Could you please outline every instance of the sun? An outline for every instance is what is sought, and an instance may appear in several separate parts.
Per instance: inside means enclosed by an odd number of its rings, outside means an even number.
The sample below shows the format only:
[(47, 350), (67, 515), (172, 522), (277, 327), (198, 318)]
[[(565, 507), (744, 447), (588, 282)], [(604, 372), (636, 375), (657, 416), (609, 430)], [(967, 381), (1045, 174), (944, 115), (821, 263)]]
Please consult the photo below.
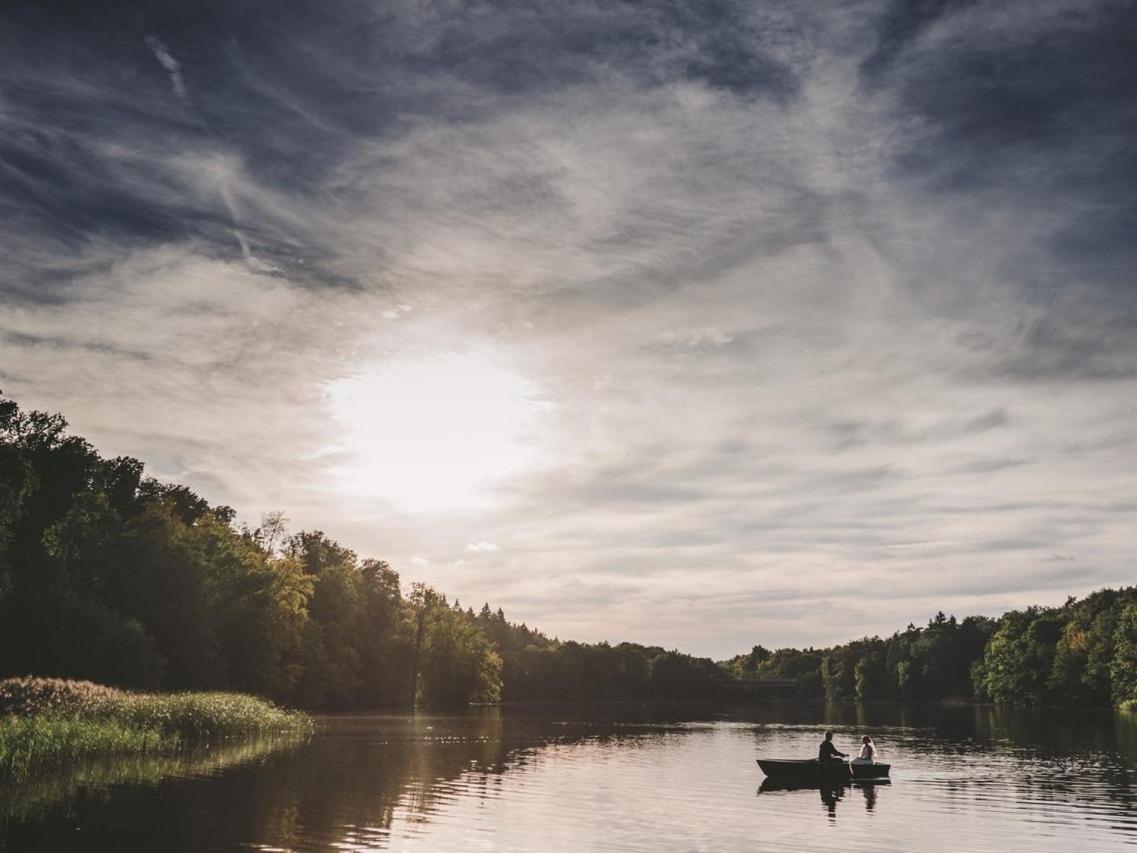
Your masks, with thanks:
[(552, 404), (538, 398), (538, 387), (487, 352), (451, 353), (424, 358), (395, 360), (328, 383), (328, 402), (342, 433), (334, 448), (341, 461), (332, 471), (343, 492), (380, 498), (400, 509), (412, 512), (484, 507), (493, 503), (493, 485), (532, 468), (539, 462), (541, 416)]

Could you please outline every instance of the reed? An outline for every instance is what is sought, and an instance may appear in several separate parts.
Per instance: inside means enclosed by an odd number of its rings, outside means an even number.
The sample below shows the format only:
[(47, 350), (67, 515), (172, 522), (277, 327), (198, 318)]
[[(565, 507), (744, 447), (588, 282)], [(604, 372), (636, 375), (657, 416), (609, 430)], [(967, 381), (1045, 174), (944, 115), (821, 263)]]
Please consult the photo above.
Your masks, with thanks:
[(314, 721), (305, 714), (284, 710), (264, 700), (241, 694), (216, 692), (165, 694), (145, 694), (129, 692), (81, 681), (30, 677), (0, 681), (0, 774), (20, 774), (40, 762), (65, 761), (94, 754), (162, 751), (219, 739), (312, 731)]

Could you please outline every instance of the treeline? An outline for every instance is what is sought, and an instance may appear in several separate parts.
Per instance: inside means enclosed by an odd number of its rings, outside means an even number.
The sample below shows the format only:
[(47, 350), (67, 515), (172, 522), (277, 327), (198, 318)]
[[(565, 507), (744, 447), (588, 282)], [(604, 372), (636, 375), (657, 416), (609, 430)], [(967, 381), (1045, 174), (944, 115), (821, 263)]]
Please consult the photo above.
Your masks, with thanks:
[(984, 701), (1023, 705), (1068, 705), (1137, 707), (1137, 586), (1117, 590), (1105, 589), (1055, 608), (1034, 607), (1007, 613), (997, 620), (975, 615), (959, 621), (940, 612), (923, 629), (912, 626), (887, 638), (865, 638), (827, 649), (781, 649), (772, 652), (759, 646), (722, 664), (735, 676), (792, 680), (798, 697), (829, 700)]
[(824, 649), (754, 649), (721, 664), (656, 647), (561, 642), (485, 606), (476, 612), (419, 583), (404, 589), (397, 573), (381, 560), (363, 559), (318, 531), (287, 532), (281, 514), (269, 514), (256, 529), (236, 525), (231, 508), (211, 505), (187, 488), (145, 477), (141, 461), (126, 457), (103, 459), (85, 440), (69, 434), (61, 415), (21, 411), (14, 402), (0, 397), (0, 677), (38, 675), (85, 679), (121, 687), (176, 690), (234, 690), (264, 695), (282, 703), (312, 709), (464, 704), (468, 702), (693, 699), (737, 695), (726, 682), (735, 677), (785, 680), (799, 698), (836, 700), (989, 701), (1018, 704), (1137, 705), (1137, 588), (1101, 591), (1058, 607), (1011, 611), (1000, 618), (935, 616), (926, 626)]
[(235, 525), (231, 508), (211, 505), (186, 487), (145, 478), (142, 463), (128, 456), (105, 460), (83, 439), (70, 435), (61, 415), (21, 411), (14, 402), (0, 397), (0, 677), (29, 674), (87, 679), (121, 687), (176, 690), (230, 689), (264, 695), (282, 703), (314, 709), (463, 704), (471, 701), (684, 698), (704, 695), (719, 669), (710, 661), (653, 648), (561, 643), (484, 607), (479, 614), (418, 583), (403, 591), (398, 574), (384, 561), (363, 559), (317, 530), (288, 535), (280, 514), (267, 515), (256, 530)]
[(503, 660), (503, 700), (532, 702), (547, 701), (642, 701), (659, 699), (682, 700), (709, 698), (719, 695), (726, 674), (714, 661), (660, 648), (624, 642), (614, 646), (607, 643), (590, 644), (551, 640), (526, 626), (509, 624), (500, 609), (494, 614), (485, 606), (477, 618), (477, 623)]

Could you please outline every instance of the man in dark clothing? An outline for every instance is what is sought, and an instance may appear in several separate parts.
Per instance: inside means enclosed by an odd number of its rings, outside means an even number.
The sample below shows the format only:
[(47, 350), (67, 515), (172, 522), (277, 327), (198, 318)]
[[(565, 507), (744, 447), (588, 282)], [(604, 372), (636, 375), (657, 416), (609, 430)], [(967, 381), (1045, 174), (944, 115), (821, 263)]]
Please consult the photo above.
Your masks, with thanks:
[(820, 745), (818, 759), (819, 762), (825, 762), (840, 761), (848, 757), (847, 754), (838, 751), (832, 742), (833, 736), (832, 730), (825, 732), (824, 740)]

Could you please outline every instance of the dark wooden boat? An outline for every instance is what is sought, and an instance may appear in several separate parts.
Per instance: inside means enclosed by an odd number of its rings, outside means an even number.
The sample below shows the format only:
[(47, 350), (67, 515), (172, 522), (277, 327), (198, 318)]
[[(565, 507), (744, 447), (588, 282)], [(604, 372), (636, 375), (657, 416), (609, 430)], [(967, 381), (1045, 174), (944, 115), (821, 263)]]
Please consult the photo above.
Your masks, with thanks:
[(888, 780), (890, 769), (890, 764), (882, 763), (863, 764), (852, 762), (849, 764), (852, 773), (854, 781)]
[(757, 759), (757, 763), (764, 773), (772, 780), (789, 784), (814, 785), (840, 783), (847, 781), (885, 779), (889, 777), (890, 765), (881, 763), (869, 764), (850, 763), (842, 761), (820, 762), (815, 759), (800, 760), (782, 759)]

